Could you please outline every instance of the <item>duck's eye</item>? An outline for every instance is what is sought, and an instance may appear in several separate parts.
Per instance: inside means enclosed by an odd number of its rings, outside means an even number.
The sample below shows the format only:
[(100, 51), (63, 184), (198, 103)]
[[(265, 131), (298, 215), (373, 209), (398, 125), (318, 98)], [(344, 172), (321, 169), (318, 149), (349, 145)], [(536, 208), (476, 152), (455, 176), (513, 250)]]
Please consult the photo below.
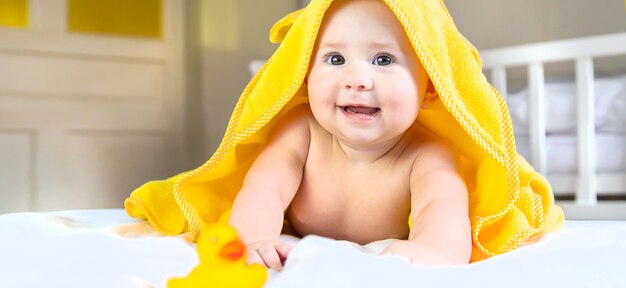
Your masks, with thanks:
[(331, 54), (325, 57), (325, 62), (332, 65), (341, 65), (345, 63), (345, 58), (342, 56), (338, 54)]
[(376, 56), (373, 62), (374, 65), (384, 66), (392, 64), (394, 62), (392, 58), (390, 56), (384, 55), (378, 55), (380, 56)]

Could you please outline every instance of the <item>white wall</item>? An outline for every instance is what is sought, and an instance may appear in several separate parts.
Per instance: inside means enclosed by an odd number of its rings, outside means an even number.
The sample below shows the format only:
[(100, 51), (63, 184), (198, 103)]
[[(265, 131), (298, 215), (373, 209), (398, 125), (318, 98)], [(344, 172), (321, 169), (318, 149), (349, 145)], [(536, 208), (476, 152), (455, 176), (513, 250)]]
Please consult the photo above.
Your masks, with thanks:
[[(626, 13), (625, 2), (620, 0), (530, 0), (512, 1), (490, 0), (444, 0), (460, 31), (480, 50), (554, 40), (582, 37), (603, 34), (626, 32)], [(606, 77), (626, 73), (626, 56), (594, 59), (595, 75), (601, 77)], [(546, 79), (574, 79), (574, 62), (560, 62), (545, 64)], [(527, 73), (525, 67), (515, 67), (507, 70), (510, 90), (516, 90), (526, 86), (527, 81), (526, 77)]]
[(261, 1), (251, 0), (192, 0), (187, 2), (187, 73), (188, 113), (187, 117), (189, 133), (187, 137), (192, 154), (191, 163), (197, 166), (209, 159), (221, 140), (231, 113), (237, 100), (250, 78), (248, 71), (248, 63), (254, 59), (268, 59), (277, 46), (269, 42), (269, 31), (273, 23), (298, 8), (298, 0), (265, 0)]
[(626, 13), (624, 0), (520, 0), (516, 1), (490, 0), (444, 0), (460, 31), (479, 49), (485, 49), (543, 41), (579, 37), (592, 35), (622, 32), (626, 31)]

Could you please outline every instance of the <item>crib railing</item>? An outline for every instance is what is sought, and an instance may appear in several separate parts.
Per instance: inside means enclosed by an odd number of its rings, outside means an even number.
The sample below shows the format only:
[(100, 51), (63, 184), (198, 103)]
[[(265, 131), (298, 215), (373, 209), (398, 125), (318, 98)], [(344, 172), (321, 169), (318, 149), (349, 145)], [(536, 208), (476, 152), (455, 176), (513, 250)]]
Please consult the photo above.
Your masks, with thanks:
[[(529, 109), (529, 132), (531, 156), (529, 160), (535, 169), (548, 177), (556, 195), (574, 192), (574, 202), (563, 201), (558, 204), (565, 210), (567, 218), (584, 219), (626, 219), (626, 201), (619, 201), (598, 203), (598, 191), (610, 195), (626, 195), (626, 173), (596, 174), (595, 144), (594, 91), (594, 58), (626, 55), (626, 32), (568, 40), (564, 40), (525, 45), (481, 51), (485, 72), (490, 75), (490, 81), (501, 93), (506, 100), (507, 92), (507, 68), (523, 66), (528, 67)], [(577, 109), (577, 142), (578, 175), (546, 175), (546, 125), (544, 64), (564, 61), (574, 61), (576, 65)]]

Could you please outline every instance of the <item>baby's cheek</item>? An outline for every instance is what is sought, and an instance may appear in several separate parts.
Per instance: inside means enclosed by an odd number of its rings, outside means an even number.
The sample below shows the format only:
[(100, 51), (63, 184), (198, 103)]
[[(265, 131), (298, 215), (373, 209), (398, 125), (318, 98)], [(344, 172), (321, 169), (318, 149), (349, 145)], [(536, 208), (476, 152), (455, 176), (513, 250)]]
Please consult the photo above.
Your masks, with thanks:
[(400, 113), (406, 113), (411, 114), (416, 113), (419, 106), (419, 96), (416, 90), (409, 87), (394, 87), (396, 88), (390, 89), (389, 106), (392, 107)]

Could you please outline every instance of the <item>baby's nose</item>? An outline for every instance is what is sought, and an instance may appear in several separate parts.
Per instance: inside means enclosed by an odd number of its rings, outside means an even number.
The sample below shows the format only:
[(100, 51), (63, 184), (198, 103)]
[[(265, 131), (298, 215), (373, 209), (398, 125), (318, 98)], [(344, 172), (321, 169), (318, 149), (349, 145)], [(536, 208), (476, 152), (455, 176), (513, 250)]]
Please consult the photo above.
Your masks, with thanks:
[(350, 75), (346, 78), (344, 87), (347, 89), (368, 90), (372, 88), (373, 83), (371, 78), (361, 73), (356, 73), (356, 75), (354, 74)]

